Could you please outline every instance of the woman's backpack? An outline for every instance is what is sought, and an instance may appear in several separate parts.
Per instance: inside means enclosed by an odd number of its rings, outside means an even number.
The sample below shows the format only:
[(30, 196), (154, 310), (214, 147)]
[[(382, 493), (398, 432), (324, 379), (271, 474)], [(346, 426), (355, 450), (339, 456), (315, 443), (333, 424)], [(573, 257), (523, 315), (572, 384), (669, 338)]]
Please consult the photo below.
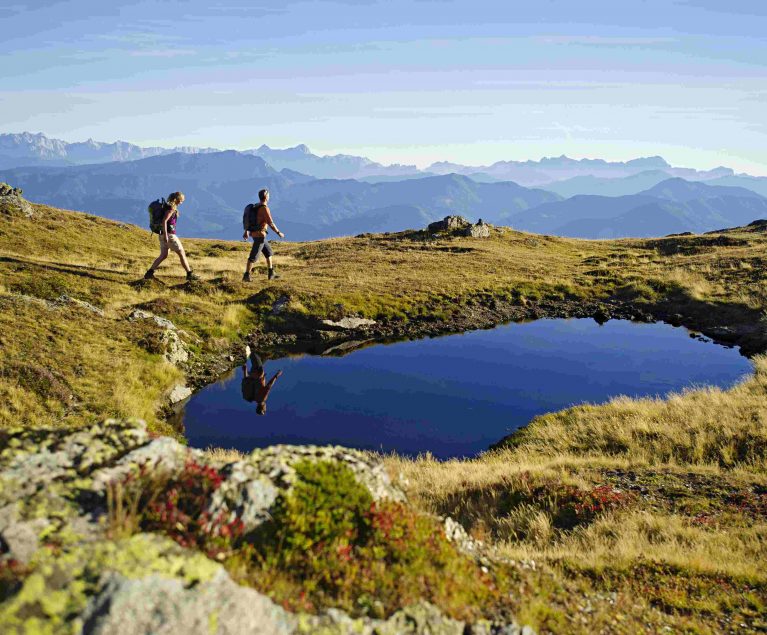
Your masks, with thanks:
[(151, 232), (159, 234), (162, 233), (164, 215), (168, 208), (165, 198), (161, 198), (151, 202), (148, 207), (149, 217), (149, 225)]

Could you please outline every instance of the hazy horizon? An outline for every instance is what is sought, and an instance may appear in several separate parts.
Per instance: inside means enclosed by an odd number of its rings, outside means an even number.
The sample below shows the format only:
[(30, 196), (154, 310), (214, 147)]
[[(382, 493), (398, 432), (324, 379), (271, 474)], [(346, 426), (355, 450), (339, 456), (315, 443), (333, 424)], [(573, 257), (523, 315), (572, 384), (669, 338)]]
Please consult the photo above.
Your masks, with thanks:
[(91, 138), (107, 142), (118, 139), (144, 146), (196, 146), (242, 150), (266, 144), (276, 149), (305, 143), (316, 155), (358, 154), (384, 164), (401, 163), (423, 167), (439, 160), (471, 165), (563, 155), (619, 161), (660, 154), (672, 165), (703, 169), (725, 165), (740, 173), (767, 176), (767, 123), (765, 117), (767, 62), (767, 5), (750, 0), (734, 0), (723, 7), (715, 0), (651, 0), (635, 5), (589, 0), (577, 4), (556, 0), (544, 4), (437, 0), (264, 2), (257, 6), (243, 0), (222, 3), (133, 1), (104, 4), (92, 0), (16, 1), (5, 9), (1, 95), (3, 131), (33, 130), (71, 142)]

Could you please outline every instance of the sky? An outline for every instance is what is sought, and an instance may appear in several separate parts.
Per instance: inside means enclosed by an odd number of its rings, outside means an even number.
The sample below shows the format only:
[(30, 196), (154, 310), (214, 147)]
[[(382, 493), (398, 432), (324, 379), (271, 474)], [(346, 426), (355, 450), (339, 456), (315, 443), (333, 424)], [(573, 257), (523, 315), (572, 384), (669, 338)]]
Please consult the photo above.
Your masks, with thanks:
[(426, 165), (439, 159), (474, 165), (561, 155), (621, 160), (659, 154), (675, 165), (705, 169), (720, 165), (757, 175), (767, 175), (767, 3), (762, 0), (355, 0), (301, 2), (265, 0), (119, 2), (60, 0), (43, 2), (5, 1), (0, 49), (0, 132), (40, 132), (69, 141), (122, 139), (139, 145), (188, 146), (246, 149), (266, 144), (276, 148), (305, 143), (317, 154), (349, 153), (367, 156), (381, 162)]

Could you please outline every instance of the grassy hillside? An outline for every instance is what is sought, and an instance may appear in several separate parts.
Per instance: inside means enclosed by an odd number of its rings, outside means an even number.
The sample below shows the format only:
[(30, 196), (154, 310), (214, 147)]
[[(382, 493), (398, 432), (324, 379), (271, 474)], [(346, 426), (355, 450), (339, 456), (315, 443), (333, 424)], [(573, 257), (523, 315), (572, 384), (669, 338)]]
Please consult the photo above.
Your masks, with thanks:
[[(247, 336), (269, 343), (273, 331), (297, 335), (317, 329), (316, 318), (359, 315), (376, 319), (386, 332), (420, 333), (487, 322), (505, 315), (572, 314), (574, 307), (619, 307), (699, 328), (721, 339), (740, 342), (752, 353), (765, 351), (765, 224), (759, 224), (718, 234), (649, 240), (583, 241), (497, 230), (486, 240), (418, 232), (276, 245), (276, 259), (284, 279), (268, 284), (262, 268), (251, 286), (239, 282), (248, 247), (243, 243), (185, 240), (190, 260), (204, 281), (188, 285), (173, 254), (159, 272), (160, 283), (140, 280), (155, 254), (156, 240), (146, 231), (92, 216), (33, 205), (31, 218), (6, 201), (0, 205), (0, 425), (79, 425), (111, 415), (144, 417), (155, 432), (170, 432), (162, 414), (167, 390), (212, 362), (223, 358)], [(540, 417), (489, 453), (471, 461), (387, 458), (388, 467), (420, 509), (453, 516), (515, 567), (514, 593), (508, 600), (515, 615), (545, 632), (762, 632), (767, 602), (767, 361), (756, 355), (754, 376), (731, 390), (704, 389), (661, 400), (617, 399), (605, 405), (585, 405)], [(153, 321), (125, 319), (138, 307), (174, 321), (193, 356), (181, 368), (164, 361)], [(270, 316), (272, 305), (281, 295), (289, 298), (286, 312)]]

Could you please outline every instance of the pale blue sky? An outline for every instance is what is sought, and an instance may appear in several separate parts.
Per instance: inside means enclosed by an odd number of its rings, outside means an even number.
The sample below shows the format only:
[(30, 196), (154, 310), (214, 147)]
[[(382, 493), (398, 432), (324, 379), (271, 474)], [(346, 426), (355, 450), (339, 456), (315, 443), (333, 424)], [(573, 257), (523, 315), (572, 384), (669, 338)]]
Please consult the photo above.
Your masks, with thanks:
[(144, 145), (188, 145), (243, 149), (266, 143), (276, 148), (305, 142), (315, 153), (360, 153), (380, 161), (426, 164), (439, 159), (475, 164), (565, 154), (618, 160), (659, 153), (676, 165), (706, 168), (721, 164), (754, 174), (767, 175), (767, 3), (762, 0), (542, 0), (526, 2), (487, 0), (331, 1), (115, 2), (72, 0), (36, 2), (11, 1), (4, 9), (0, 75), (0, 132), (38, 131), (67, 140), (125, 140)]

